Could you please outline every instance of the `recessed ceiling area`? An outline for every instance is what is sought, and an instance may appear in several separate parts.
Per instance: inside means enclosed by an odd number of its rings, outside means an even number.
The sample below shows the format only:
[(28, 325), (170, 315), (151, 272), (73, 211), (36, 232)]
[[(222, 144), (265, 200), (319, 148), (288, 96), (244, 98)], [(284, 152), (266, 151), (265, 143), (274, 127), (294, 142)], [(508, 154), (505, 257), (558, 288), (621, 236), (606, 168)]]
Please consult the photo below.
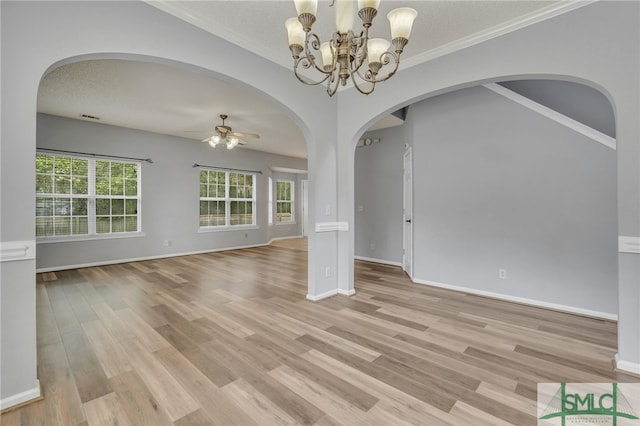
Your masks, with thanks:
[[(251, 149), (305, 159), (307, 152), (305, 140), (301, 132), (294, 122), (271, 102), (255, 93), (206, 74), (177, 66), (132, 60), (105, 59), (77, 62), (61, 66), (48, 73), (41, 83), (38, 94), (38, 112), (64, 117), (153, 132), (199, 141), (214, 134), (216, 125), (220, 124), (220, 114), (229, 115), (225, 123), (237, 131), (261, 134), (260, 140), (250, 139), (247, 145), (236, 149)], [(100, 120), (88, 118), (82, 115), (95, 116)]]

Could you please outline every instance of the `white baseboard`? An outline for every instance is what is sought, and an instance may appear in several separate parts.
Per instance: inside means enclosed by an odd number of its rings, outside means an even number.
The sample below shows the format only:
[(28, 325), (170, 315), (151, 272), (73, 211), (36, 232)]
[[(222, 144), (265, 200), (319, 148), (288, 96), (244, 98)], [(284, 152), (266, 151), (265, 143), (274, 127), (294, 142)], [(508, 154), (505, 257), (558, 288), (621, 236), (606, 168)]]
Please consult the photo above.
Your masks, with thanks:
[(617, 352), (615, 355), (615, 365), (616, 369), (622, 371), (631, 373), (636, 375), (640, 375), (640, 363), (636, 363), (625, 361), (619, 359), (619, 355)]
[(0, 400), (0, 411), (3, 411), (12, 407), (20, 405), (39, 398), (41, 397), (41, 390), (39, 381), (36, 387), (20, 393), (4, 398)]
[(338, 289), (334, 289), (327, 292), (317, 295), (315, 295), (307, 294), (306, 299), (312, 301), (318, 301), (338, 294)]
[(65, 270), (101, 266), (133, 262), (141, 261), (154, 260), (166, 258), (185, 256), (191, 255), (211, 253), (225, 251), (261, 247), (269, 245), (271, 243), (265, 243), (263, 244), (258, 244), (224, 248), (196, 251), (149, 256), (136, 258), (120, 259), (79, 264), (59, 266), (44, 268), (40, 268), (36, 269), (36, 273), (60, 271)]
[(391, 261), (379, 259), (360, 256), (354, 256), (354, 259), (357, 260), (375, 263), (385, 264), (386, 265), (402, 267), (402, 263), (400, 262)]
[(216, 249), (176, 253), (157, 255), (126, 259), (121, 259), (79, 264), (40, 268), (36, 269), (36, 273), (51, 272), (73, 269), (100, 266), (133, 262), (151, 260), (199, 254), (203, 254), (223, 251), (243, 249), (261, 247), (270, 245), (273, 242), (279, 240), (294, 239), (305, 238), (301, 235), (299, 236), (278, 237), (270, 239), (268, 243), (232, 247), (228, 247)]
[(356, 293), (355, 289), (348, 290), (338, 289), (338, 294), (348, 296), (356, 295), (354, 294)]
[(318, 301), (338, 294), (348, 296), (354, 295), (356, 293), (355, 289), (348, 290), (338, 289), (334, 289), (327, 292), (317, 295), (307, 294), (306, 299), (312, 301)]
[(302, 235), (299, 235), (295, 236), (289, 236), (277, 237), (271, 238), (267, 244), (268, 245), (275, 241), (293, 239), (297, 239), (304, 238), (304, 236)]
[(531, 299), (491, 292), (469, 288), (418, 279), (413, 279), (414, 283), (448, 289), (502, 300), (554, 310), (591, 317), (615, 321), (618, 321), (618, 315), (604, 312), (596, 311), (575, 307)]

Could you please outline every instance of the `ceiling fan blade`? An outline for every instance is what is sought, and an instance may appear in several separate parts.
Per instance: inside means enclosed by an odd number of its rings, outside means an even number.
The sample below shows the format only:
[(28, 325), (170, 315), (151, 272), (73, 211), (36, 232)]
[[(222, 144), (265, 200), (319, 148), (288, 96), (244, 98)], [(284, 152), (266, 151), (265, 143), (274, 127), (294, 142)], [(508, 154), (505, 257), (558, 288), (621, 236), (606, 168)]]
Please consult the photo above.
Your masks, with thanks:
[(258, 139), (260, 138), (260, 134), (241, 132), (232, 132), (232, 135), (239, 137), (250, 138)]
[(241, 145), (246, 145), (247, 143), (247, 142), (239, 138), (238, 139), (238, 144)]

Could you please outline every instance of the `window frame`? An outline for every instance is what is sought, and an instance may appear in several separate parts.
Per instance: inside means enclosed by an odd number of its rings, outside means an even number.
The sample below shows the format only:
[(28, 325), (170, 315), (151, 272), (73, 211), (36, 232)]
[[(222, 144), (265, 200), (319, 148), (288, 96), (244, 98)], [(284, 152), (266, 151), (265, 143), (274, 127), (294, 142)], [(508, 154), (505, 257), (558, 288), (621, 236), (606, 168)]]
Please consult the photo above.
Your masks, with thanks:
[[(224, 173), (225, 178), (224, 189), (224, 197), (212, 197), (199, 195), (198, 210), (198, 232), (214, 232), (253, 229), (257, 229), (257, 206), (256, 197), (257, 177), (256, 173), (236, 170), (225, 170), (213, 168), (200, 167), (198, 175), (199, 189), (201, 184), (201, 172), (208, 172)], [(201, 202), (219, 201), (225, 202), (224, 225), (202, 225)], [(252, 181), (251, 186), (251, 197), (231, 197), (231, 174), (245, 175), (245, 177), (251, 177)], [(251, 223), (246, 223), (232, 224), (231, 202), (251, 202)]]
[[(38, 198), (61, 199), (87, 199), (87, 221), (87, 234), (76, 234), (36, 236), (36, 243), (50, 243), (108, 239), (140, 237), (146, 235), (142, 230), (142, 195), (141, 184), (142, 166), (141, 161), (75, 154), (62, 154), (49, 152), (45, 150), (36, 150), (36, 156), (42, 155), (46, 156), (87, 161), (87, 194), (42, 193), (37, 192), (37, 185), (35, 191), (36, 204)], [(136, 196), (122, 194), (98, 195), (96, 189), (96, 163), (100, 161), (123, 164), (132, 164), (136, 166)], [(136, 199), (136, 231), (129, 231), (97, 233), (97, 199), (122, 199), (125, 207), (127, 200)], [(127, 215), (124, 209), (122, 215), (115, 215), (111, 212), (107, 215), (100, 215), (104, 217), (123, 216), (126, 230), (126, 217), (131, 215)], [(36, 210), (35, 215), (36, 222), (38, 217), (49, 217), (53, 218), (57, 216), (38, 216)], [(111, 180), (108, 186), (111, 193)], [(41, 174), (36, 171), (36, 177)], [(56, 175), (54, 170), (52, 176)]]
[(268, 178), (268, 225), (273, 225), (274, 223), (274, 218), (273, 189), (273, 179), (270, 175)]
[[(276, 225), (288, 225), (296, 223), (295, 194), (295, 181), (291, 179), (276, 179), (276, 197), (275, 204), (276, 210), (275, 221)], [(279, 220), (278, 215), (278, 205), (284, 203), (289, 203), (291, 206), (291, 211), (290, 213), (291, 219), (286, 221)], [(290, 186), (290, 200), (280, 199), (279, 197), (277, 188), (279, 183), (288, 183)]]

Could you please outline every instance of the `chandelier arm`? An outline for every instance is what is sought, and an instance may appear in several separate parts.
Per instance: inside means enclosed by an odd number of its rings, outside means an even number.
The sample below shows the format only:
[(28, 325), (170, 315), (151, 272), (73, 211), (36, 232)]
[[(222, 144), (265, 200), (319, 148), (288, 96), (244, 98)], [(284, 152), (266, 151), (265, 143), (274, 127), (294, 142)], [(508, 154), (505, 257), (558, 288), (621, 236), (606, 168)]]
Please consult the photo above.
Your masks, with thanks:
[[(362, 78), (362, 77), (359, 72), (355, 73), (352, 73), (352, 78), (353, 84), (356, 89), (359, 93), (367, 95), (373, 92), (375, 88), (375, 81), (370, 81), (366, 79)], [(361, 80), (370, 84), (370, 87), (367, 89), (363, 87), (361, 87), (358, 83), (358, 78), (356, 77), (360, 77)]]
[(368, 54), (368, 49), (367, 45), (368, 37), (368, 27), (365, 27), (364, 31), (357, 37), (352, 37), (354, 49), (354, 62), (350, 61), (351, 64), (350, 69), (351, 74), (358, 71), (362, 66), (367, 58)]
[[(315, 57), (309, 48), (309, 43), (315, 51), (321, 55), (320, 50), (320, 45), (321, 45), (319, 37), (314, 33), (307, 32), (305, 36), (304, 56), (310, 65), (304, 68), (310, 68), (311, 65), (319, 72), (327, 75), (332, 73), (335, 69), (335, 61), (330, 70), (325, 70), (316, 64)], [(333, 56), (336, 57), (335, 53)], [(308, 41), (311, 40), (311, 43)]]
[(304, 84), (309, 85), (318, 85), (323, 83), (332, 76), (330, 73), (325, 73), (326, 75), (321, 79), (317, 81), (311, 79), (305, 76), (299, 74), (298, 70), (300, 65), (303, 69), (307, 69), (311, 67), (310, 63), (306, 57), (301, 57), (294, 61), (294, 69), (293, 67), (294, 74), (298, 80)]
[[(327, 83), (327, 92), (331, 98), (337, 91), (339, 84), (340, 79), (336, 78), (336, 74), (332, 73), (330, 76), (330, 78)], [(333, 83), (333, 88), (332, 86)]]
[(390, 51), (386, 51), (381, 56), (382, 60), (381, 67), (390, 63), (392, 58), (395, 63), (394, 68), (387, 73), (384, 77), (377, 78), (377, 73), (374, 75), (372, 71), (369, 69), (366, 71), (364, 77), (358, 70), (357, 75), (363, 80), (372, 83), (378, 83), (387, 80), (393, 76), (397, 71), (399, 67), (399, 61), (400, 63), (399, 55)]

